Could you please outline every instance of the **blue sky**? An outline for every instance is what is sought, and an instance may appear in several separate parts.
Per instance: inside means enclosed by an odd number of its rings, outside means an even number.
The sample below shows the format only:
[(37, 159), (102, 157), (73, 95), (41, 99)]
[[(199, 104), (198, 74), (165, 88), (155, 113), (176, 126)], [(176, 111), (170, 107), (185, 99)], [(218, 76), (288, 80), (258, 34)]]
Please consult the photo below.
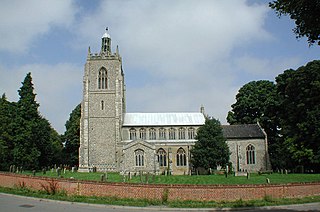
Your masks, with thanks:
[(253, 80), (273, 80), (280, 73), (289, 68), (295, 69), (311, 61), (319, 58), (320, 52), (319, 46), (309, 47), (305, 39), (297, 40), (292, 32), (295, 23), (287, 17), (278, 18), (268, 6), (268, 1), (254, 0), (221, 1), (215, 0), (178, 0), (172, 1), (140, 0), (106, 1), (66, 0), (28, 0), (24, 1), (12, 0), (2, 0), (0, 10), (0, 94), (5, 93), (10, 101), (18, 101), (17, 90), (21, 87), (21, 83), (28, 72), (32, 72), (33, 80), (41, 114), (47, 118), (59, 133), (63, 133), (70, 113), (82, 99), (82, 79), (87, 52), (89, 45), (92, 52), (99, 52), (101, 39), (107, 26), (111, 35), (113, 52), (118, 44), (122, 58), (127, 92), (127, 112), (192, 112), (199, 111), (201, 105), (204, 105), (207, 113), (225, 123), (227, 114), (235, 100), (235, 96), (240, 87)]

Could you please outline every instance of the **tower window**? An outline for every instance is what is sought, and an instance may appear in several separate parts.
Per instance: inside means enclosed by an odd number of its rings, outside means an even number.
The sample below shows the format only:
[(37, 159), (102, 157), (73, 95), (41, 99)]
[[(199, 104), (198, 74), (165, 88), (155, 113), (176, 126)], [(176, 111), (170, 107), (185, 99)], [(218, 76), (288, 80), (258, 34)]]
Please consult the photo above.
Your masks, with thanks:
[(102, 99), (101, 104), (101, 110), (104, 110), (104, 101)]
[(246, 150), (247, 164), (255, 164), (255, 148), (254, 146), (250, 144), (250, 145), (247, 146)]
[(179, 148), (177, 152), (176, 159), (177, 161), (176, 162), (177, 166), (185, 166), (187, 165), (186, 158), (186, 154), (184, 149), (183, 148)]
[(107, 70), (105, 68), (101, 68), (99, 71), (98, 80), (98, 89), (106, 89), (108, 88), (107, 84), (108, 86)]

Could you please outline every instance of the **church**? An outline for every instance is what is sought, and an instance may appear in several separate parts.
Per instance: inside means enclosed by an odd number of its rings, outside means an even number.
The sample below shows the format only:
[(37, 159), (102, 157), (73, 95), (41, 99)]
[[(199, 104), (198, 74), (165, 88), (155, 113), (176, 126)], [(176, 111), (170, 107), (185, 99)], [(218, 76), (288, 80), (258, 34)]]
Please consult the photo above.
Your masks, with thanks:
[[(157, 174), (168, 173), (174, 175), (190, 174), (193, 166), (190, 162), (190, 151), (196, 142), (197, 129), (204, 124), (206, 116), (202, 105), (199, 112), (179, 113), (126, 113), (126, 90), (122, 60), (117, 46), (115, 53), (111, 49), (111, 37), (107, 31), (102, 37), (101, 49), (99, 53), (92, 53), (89, 46), (86, 63), (84, 68), (83, 87), (83, 99), (81, 103), (80, 137), (79, 160), (79, 172), (86, 172), (94, 170), (104, 172), (113, 172), (132, 173), (145, 172)], [(267, 136), (262, 128), (257, 124), (250, 125), (222, 125), (223, 133), (231, 152), (230, 159), (234, 172), (257, 172), (269, 169)]]

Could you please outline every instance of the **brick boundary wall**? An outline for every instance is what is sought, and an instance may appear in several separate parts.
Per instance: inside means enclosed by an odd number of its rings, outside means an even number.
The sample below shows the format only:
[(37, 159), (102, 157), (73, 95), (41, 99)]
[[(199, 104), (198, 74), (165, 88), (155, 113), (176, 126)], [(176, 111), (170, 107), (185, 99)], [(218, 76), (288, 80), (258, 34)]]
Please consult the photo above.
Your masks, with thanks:
[(123, 198), (145, 199), (156, 200), (162, 200), (162, 198), (167, 198), (167, 200), (184, 200), (207, 201), (232, 201), (241, 199), (243, 200), (262, 199), (267, 196), (274, 198), (294, 198), (310, 196), (320, 196), (320, 182), (304, 183), (278, 184), (243, 185), (169, 185), (121, 183), (117, 183), (90, 181), (83, 181), (68, 179), (61, 179), (41, 177), (37, 177), (0, 172), (0, 186), (12, 188), (14, 187), (23, 185), (34, 190), (43, 190), (43, 185), (47, 186), (52, 182), (57, 183), (58, 187), (58, 190), (63, 190), (69, 195), (98, 196), (107, 196)]

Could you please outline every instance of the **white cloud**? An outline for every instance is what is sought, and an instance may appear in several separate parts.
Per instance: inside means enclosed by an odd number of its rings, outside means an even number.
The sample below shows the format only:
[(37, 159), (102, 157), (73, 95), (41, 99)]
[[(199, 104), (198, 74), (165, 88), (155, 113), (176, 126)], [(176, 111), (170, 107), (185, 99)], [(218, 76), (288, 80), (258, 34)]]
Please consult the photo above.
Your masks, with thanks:
[(7, 51), (15, 53), (19, 53), (27, 51), (30, 46), (39, 36), (49, 32), (50, 28), (54, 26), (65, 27), (70, 27), (71, 23), (73, 23), (77, 9), (75, 8), (72, 0), (45, 0), (47, 1), (37, 0), (20, 1), (18, 0), (1, 0), (0, 15), (1, 22), (0, 27), (0, 35), (1, 39), (0, 46), (0, 51)]
[(245, 55), (236, 59), (235, 60), (235, 66), (239, 68), (242, 74), (243, 73), (249, 74), (255, 77), (260, 77), (258, 78), (263, 79), (274, 80), (277, 75), (281, 73), (285, 70), (292, 68), (297, 67), (301, 64), (301, 59), (297, 57), (291, 58), (258, 58), (254, 56)]
[[(197, 111), (202, 103), (205, 107), (208, 113), (218, 118), (223, 122), (232, 103), (237, 89), (234, 74), (238, 69), (229, 65), (233, 63), (230, 53), (237, 47), (242, 47), (250, 43), (271, 39), (271, 35), (263, 28), (268, 9), (266, 5), (248, 5), (246, 1), (144, 1), (102, 1), (97, 11), (84, 17), (77, 27), (82, 38), (75, 42), (93, 46), (92, 51), (99, 51), (100, 37), (105, 26), (109, 26), (113, 44), (119, 44), (124, 66), (124, 72), (133, 78), (126, 78), (127, 84), (127, 107), (129, 111)], [(145, 82), (145, 78), (150, 79), (151, 83)], [(135, 82), (140, 80), (140, 84)]]
[(81, 102), (82, 94), (82, 82), (83, 68), (73, 64), (58, 64), (54, 65), (40, 64), (29, 64), (21, 67), (17, 67), (13, 70), (7, 72), (5, 67), (0, 68), (0, 90), (2, 93), (6, 93), (7, 97), (10, 101), (17, 101), (19, 97), (17, 91), (21, 87), (21, 83), (24, 79), (27, 73), (31, 72), (33, 80), (35, 92), (37, 95), (36, 100), (40, 105), (40, 111), (43, 116), (51, 122), (52, 126), (60, 133), (64, 133), (64, 124), (68, 119), (71, 112), (75, 107), (75, 106)]

